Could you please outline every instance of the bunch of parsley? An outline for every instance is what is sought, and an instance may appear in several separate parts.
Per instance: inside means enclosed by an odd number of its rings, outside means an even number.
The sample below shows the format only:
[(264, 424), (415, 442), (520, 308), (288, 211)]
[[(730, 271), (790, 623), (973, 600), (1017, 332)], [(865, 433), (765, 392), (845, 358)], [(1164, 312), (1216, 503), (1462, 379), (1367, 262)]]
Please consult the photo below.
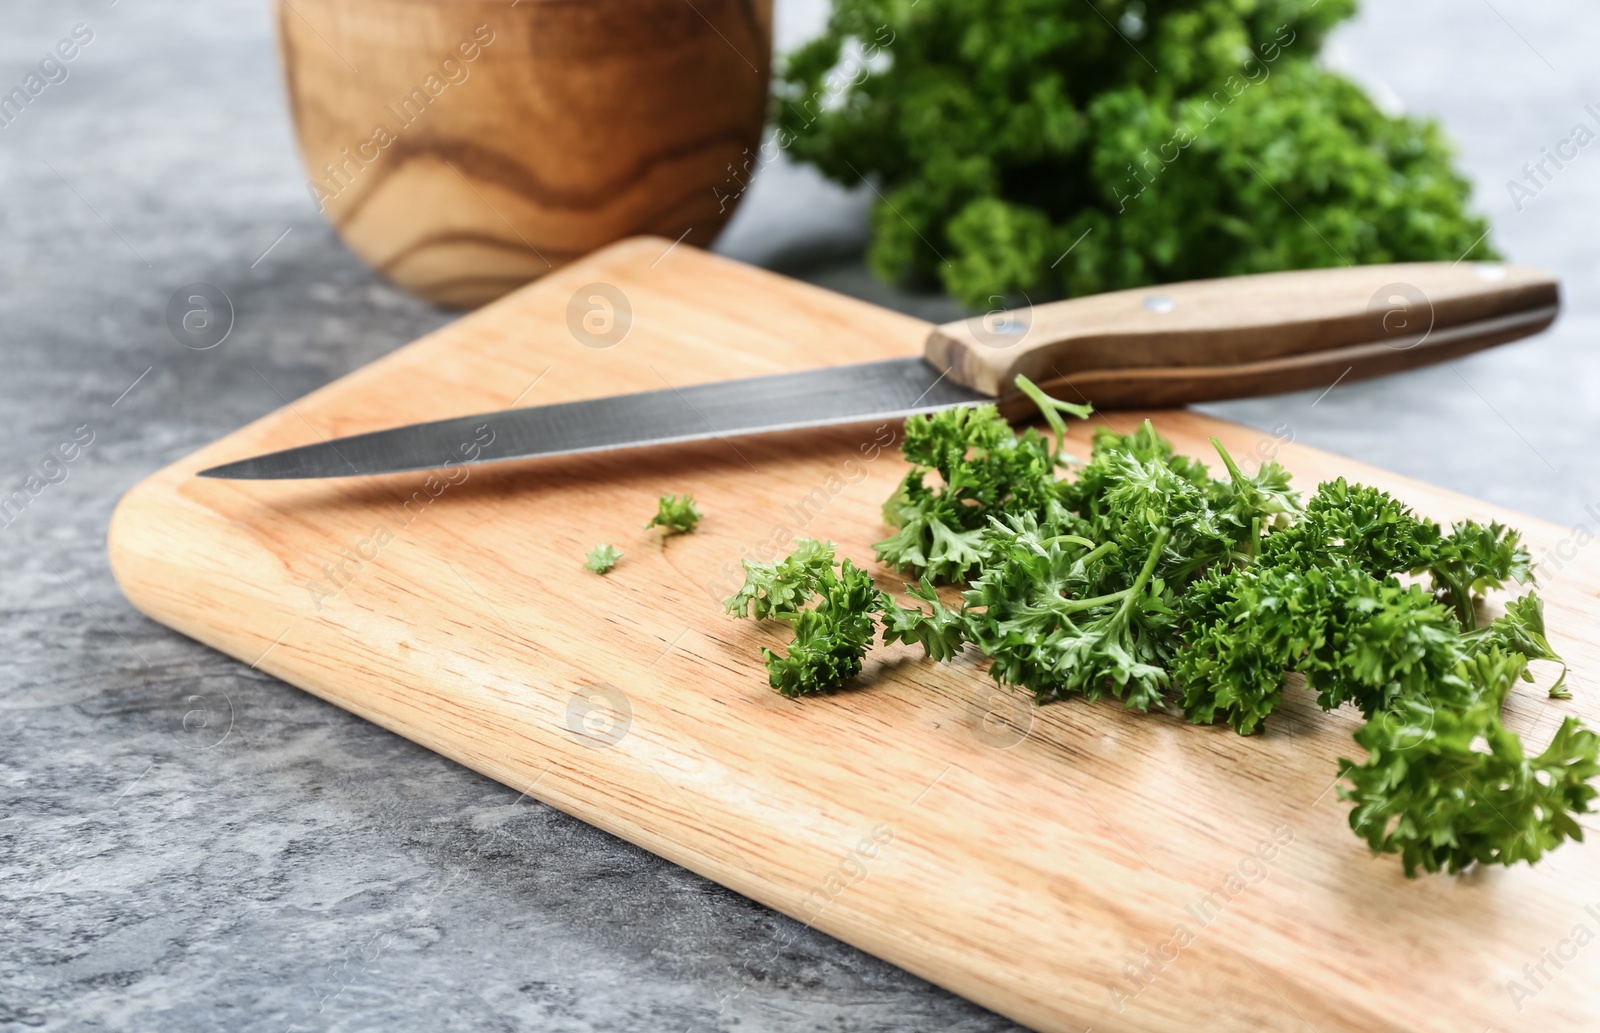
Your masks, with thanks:
[[(1076, 696), (1118, 699), (1133, 710), (1179, 708), (1194, 723), (1226, 722), (1242, 735), (1257, 732), (1283, 700), (1290, 674), (1298, 675), (1323, 709), (1354, 706), (1366, 720), (1354, 738), (1367, 757), (1341, 763), (1353, 828), (1376, 852), (1400, 854), (1408, 875), (1481, 863), (1532, 862), (1565, 840), (1583, 838), (1574, 817), (1589, 810), (1600, 768), (1600, 738), (1568, 717), (1543, 752), (1531, 757), (1499, 717), (1506, 696), (1534, 660), (1560, 660), (1545, 636), (1542, 602), (1531, 591), (1508, 603), (1504, 616), (1483, 623), (1477, 604), (1484, 592), (1532, 582), (1532, 563), (1516, 532), (1497, 524), (1456, 523), (1447, 531), (1379, 489), (1331, 480), (1302, 505), (1284, 468), (1269, 461), (1247, 476), (1215, 440), (1225, 477), (1176, 452), (1148, 423), (1127, 436), (1099, 428), (1090, 458), (1068, 479), (1063, 414), (1088, 415), (1019, 379), (1054, 431), (1016, 434), (992, 406), (945, 411), (908, 420), (902, 449), (912, 466), (884, 509), (894, 533), (875, 547), (878, 559), (917, 578), (903, 606), (848, 559), (836, 563), (832, 544), (803, 539), (791, 556), (775, 564), (746, 563), (747, 584), (727, 604), (731, 612), (791, 622), (796, 636), (786, 655), (764, 649), (772, 686), (790, 697), (835, 690), (860, 672), (876, 626), (884, 643), (919, 643), (932, 660), (949, 660), (971, 646), (988, 658), (995, 681), (1030, 691), (1040, 704)], [(964, 585), (957, 606), (940, 599), (939, 583)]]
[(1451, 167), (1449, 149), (1434, 122), (1386, 115), (1352, 82), (1314, 62), (1327, 31), (1354, 12), (1355, 0), (837, 0), (825, 34), (790, 54), (774, 88), (777, 143), (845, 185), (876, 181), (870, 265), (884, 280), (942, 284), (948, 292), (981, 309), (994, 297), (1025, 294), (1035, 301), (1160, 282), (1283, 269), (1492, 255), (1483, 220), (1467, 213), (1468, 182)]

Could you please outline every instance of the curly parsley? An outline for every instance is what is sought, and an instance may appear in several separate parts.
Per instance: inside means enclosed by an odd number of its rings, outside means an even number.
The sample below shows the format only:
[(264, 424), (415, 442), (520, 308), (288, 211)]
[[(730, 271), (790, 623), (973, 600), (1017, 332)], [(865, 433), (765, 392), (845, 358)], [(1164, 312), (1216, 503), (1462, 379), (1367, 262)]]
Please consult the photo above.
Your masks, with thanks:
[(825, 34), (787, 55), (772, 92), (778, 142), (793, 155), (847, 186), (868, 178), (878, 184), (869, 261), (885, 281), (936, 282), (970, 305), (985, 309), (994, 295), (1026, 294), (1033, 302), (1161, 282), (1306, 267), (1493, 256), (1484, 220), (1468, 211), (1469, 183), (1451, 164), (1451, 147), (1433, 120), (1384, 114), (1354, 82), (1318, 62), (1322, 41), (1356, 7), (1355, 0), (1263, 0), (1251, 3), (1018, 0), (835, 0)]
[[(887, 595), (875, 587), (870, 576), (847, 558), (835, 565), (833, 544), (799, 538), (791, 555), (774, 565), (745, 561), (746, 583), (725, 605), (728, 612), (757, 619), (774, 618), (792, 623), (796, 636), (786, 654), (762, 648), (772, 688), (789, 697), (835, 691), (859, 672), (876, 629), (872, 616), (892, 605)], [(804, 608), (814, 597), (818, 600), (814, 608)]]
[(584, 566), (588, 570), (600, 575), (606, 574), (615, 567), (623, 554), (612, 545), (601, 542), (588, 552)]
[(662, 495), (658, 501), (658, 511), (645, 526), (645, 530), (660, 527), (669, 535), (675, 533), (689, 533), (694, 531), (702, 518), (702, 513), (696, 506), (692, 495), (686, 494), (681, 496), (673, 495)]
[[(1399, 854), (1407, 874), (1534, 860), (1567, 839), (1583, 838), (1574, 816), (1590, 810), (1600, 769), (1600, 738), (1569, 717), (1543, 752), (1531, 757), (1499, 717), (1506, 696), (1532, 660), (1560, 661), (1546, 637), (1541, 600), (1531, 591), (1507, 604), (1504, 616), (1481, 624), (1477, 608), (1484, 592), (1533, 582), (1532, 563), (1516, 532), (1495, 523), (1458, 522), (1447, 531), (1381, 490), (1334, 479), (1302, 503), (1283, 468), (1269, 461), (1247, 476), (1215, 439), (1224, 477), (1175, 452), (1148, 422), (1129, 435), (1097, 428), (1091, 456), (1066, 478), (1064, 414), (1086, 417), (1089, 409), (1058, 402), (1021, 379), (1053, 431), (1016, 433), (991, 405), (909, 418), (902, 447), (911, 467), (883, 510), (895, 533), (875, 546), (878, 559), (917, 578), (902, 605), (848, 559), (836, 563), (833, 544), (802, 538), (790, 556), (774, 564), (745, 563), (746, 585), (726, 604), (731, 613), (788, 621), (796, 633), (786, 654), (763, 649), (771, 685), (789, 697), (837, 690), (859, 673), (876, 629), (884, 643), (918, 644), (931, 660), (948, 661), (972, 646), (986, 657), (996, 682), (1026, 689), (1042, 704), (1075, 696), (1117, 699), (1134, 711), (1178, 707), (1194, 723), (1226, 722), (1242, 735), (1258, 732), (1282, 702), (1290, 674), (1298, 674), (1324, 710), (1353, 706), (1366, 720), (1355, 738), (1366, 759), (1341, 762), (1352, 829), (1377, 852)], [(959, 605), (940, 599), (939, 582), (962, 585)], [(1564, 672), (1550, 694), (1565, 697)]]

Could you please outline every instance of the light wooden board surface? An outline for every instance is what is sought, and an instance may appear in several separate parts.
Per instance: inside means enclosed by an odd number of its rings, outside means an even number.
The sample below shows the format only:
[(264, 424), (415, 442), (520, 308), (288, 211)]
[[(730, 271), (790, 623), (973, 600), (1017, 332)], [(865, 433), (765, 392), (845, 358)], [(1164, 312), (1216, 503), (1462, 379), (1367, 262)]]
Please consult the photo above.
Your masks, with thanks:
[[(886, 428), (859, 426), (641, 451), (364, 480), (258, 483), (195, 480), (194, 470), (265, 450), (407, 422), (481, 411), (921, 352), (926, 323), (648, 237), (602, 251), (278, 411), (147, 479), (122, 501), (109, 532), (113, 570), (131, 601), (155, 619), (488, 775), (1039, 1030), (1108, 1033), (1558, 1031), (1600, 1029), (1600, 943), (1576, 945), (1576, 926), (1600, 934), (1600, 847), (1568, 844), (1540, 866), (1406, 881), (1395, 858), (1371, 859), (1330, 786), (1357, 722), (1351, 713), (1324, 715), (1302, 691), (1253, 739), (1105, 704), (1010, 705), (973, 661), (933, 666), (906, 649), (875, 651), (857, 690), (797, 703), (769, 690), (757, 649), (786, 635), (721, 613), (742, 556), (773, 557), (793, 534), (831, 538), (863, 564), (883, 531), (878, 508), (905, 469)], [(1542, 684), (1515, 690), (1506, 721), (1540, 747), (1567, 712), (1600, 726), (1600, 558), (1562, 529), (1261, 433), (1187, 412), (1154, 413), (1157, 427), (1194, 456), (1214, 433), (1239, 457), (1277, 453), (1306, 487), (1339, 474), (1386, 486), (1437, 518), (1511, 518), (1543, 554), (1551, 640), (1572, 660), (1574, 701), (1547, 701)], [(569, 300), (597, 281), (619, 287), (633, 310), (629, 333), (612, 348), (586, 347), (568, 328)], [(707, 516), (699, 532), (658, 545), (641, 530), (659, 493), (693, 491)], [(605, 540), (626, 554), (606, 579), (582, 570), (583, 552)]]

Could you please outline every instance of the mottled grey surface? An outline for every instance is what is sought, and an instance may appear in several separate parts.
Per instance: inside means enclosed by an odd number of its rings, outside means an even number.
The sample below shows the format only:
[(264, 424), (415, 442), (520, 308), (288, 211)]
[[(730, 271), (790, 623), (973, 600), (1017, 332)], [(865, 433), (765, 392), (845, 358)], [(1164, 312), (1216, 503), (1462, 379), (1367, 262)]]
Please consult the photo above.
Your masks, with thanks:
[[(378, 280), (336, 241), (310, 206), (291, 144), (262, 1), (2, 2), (0, 91), (9, 90), (74, 23), (91, 25), (95, 39), (0, 138), (0, 494), (18, 488), (77, 427), (91, 428), (94, 442), (0, 536), (5, 618), (0, 646), (0, 1029), (211, 1030), (500, 1029), (523, 1030), (1007, 1030), (1011, 1024), (155, 625), (125, 604), (107, 572), (103, 534), (116, 497), (148, 472), (448, 320)], [(1590, 9), (1576, 0), (1533, 8), (1390, 0), (1340, 36), (1333, 57), (1393, 103), (1446, 118), (1508, 254), (1562, 272), (1569, 313), (1540, 341), (1382, 383), (1213, 407), (1221, 413), (1559, 521), (1591, 520), (1583, 506), (1600, 500), (1600, 358), (1595, 357), (1600, 149), (1585, 153), (1519, 213), (1503, 185), (1600, 101)], [(900, 297), (864, 279), (858, 262), (864, 201), (780, 164), (762, 174), (722, 247), (829, 285), (940, 316), (944, 302)], [(220, 348), (191, 352), (166, 330), (164, 310), (174, 289), (197, 279), (222, 285), (238, 308), (235, 329)], [(816, 3), (782, 4), (780, 30), (790, 42), (816, 21)]]

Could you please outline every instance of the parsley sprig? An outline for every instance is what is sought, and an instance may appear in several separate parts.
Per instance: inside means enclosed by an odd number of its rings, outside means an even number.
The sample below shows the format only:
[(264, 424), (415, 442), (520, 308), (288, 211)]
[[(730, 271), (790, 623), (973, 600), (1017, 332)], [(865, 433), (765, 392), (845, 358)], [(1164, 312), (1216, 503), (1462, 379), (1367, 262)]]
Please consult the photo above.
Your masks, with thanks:
[(645, 530), (661, 527), (666, 535), (677, 533), (689, 533), (694, 531), (702, 518), (702, 513), (696, 506), (692, 495), (684, 494), (680, 496), (668, 494), (660, 496), (658, 502), (658, 511), (645, 526)]
[[(833, 691), (859, 672), (876, 629), (872, 616), (892, 605), (886, 593), (876, 588), (870, 576), (847, 558), (836, 564), (834, 544), (799, 538), (791, 555), (774, 565), (745, 561), (746, 583), (725, 605), (729, 613), (791, 622), (796, 635), (786, 655), (763, 648), (771, 686), (789, 697)], [(818, 600), (814, 608), (804, 608), (814, 597)]]
[[(983, 654), (997, 683), (1027, 689), (1040, 704), (1072, 697), (1115, 698), (1134, 711), (1179, 708), (1194, 723), (1226, 722), (1242, 735), (1258, 732), (1283, 700), (1291, 674), (1299, 675), (1325, 711), (1352, 705), (1366, 720), (1354, 737), (1366, 758), (1341, 762), (1352, 828), (1375, 852), (1399, 854), (1407, 874), (1534, 860), (1567, 839), (1583, 838), (1574, 816), (1590, 810), (1600, 769), (1600, 738), (1569, 717), (1543, 752), (1531, 757), (1499, 717), (1507, 695), (1533, 660), (1560, 661), (1545, 633), (1542, 603), (1531, 591), (1508, 603), (1504, 616), (1482, 623), (1478, 608), (1484, 593), (1533, 582), (1532, 562), (1517, 533), (1496, 523), (1458, 522), (1447, 532), (1379, 489), (1334, 479), (1302, 503), (1283, 467), (1269, 461), (1247, 475), (1214, 438), (1224, 477), (1177, 453), (1147, 422), (1129, 435), (1097, 428), (1090, 458), (1080, 465), (1066, 455), (1065, 415), (1087, 417), (1089, 408), (1058, 401), (1020, 377), (1017, 385), (1041, 410), (1052, 433), (1015, 432), (991, 405), (909, 418), (902, 448), (911, 467), (883, 510), (895, 533), (874, 547), (879, 560), (914, 577), (899, 603), (828, 543), (802, 538), (790, 556), (774, 564), (746, 563), (746, 585), (727, 603), (730, 612), (792, 623), (795, 637), (786, 653), (763, 649), (772, 686), (789, 697), (835, 691), (859, 674), (876, 629), (884, 643), (918, 644), (931, 660), (950, 661), (971, 646)], [(958, 603), (937, 587), (961, 584)], [(1550, 694), (1565, 698), (1564, 670)]]
[(602, 575), (609, 573), (622, 557), (622, 553), (613, 546), (607, 543), (600, 543), (588, 552), (583, 566), (594, 573)]

